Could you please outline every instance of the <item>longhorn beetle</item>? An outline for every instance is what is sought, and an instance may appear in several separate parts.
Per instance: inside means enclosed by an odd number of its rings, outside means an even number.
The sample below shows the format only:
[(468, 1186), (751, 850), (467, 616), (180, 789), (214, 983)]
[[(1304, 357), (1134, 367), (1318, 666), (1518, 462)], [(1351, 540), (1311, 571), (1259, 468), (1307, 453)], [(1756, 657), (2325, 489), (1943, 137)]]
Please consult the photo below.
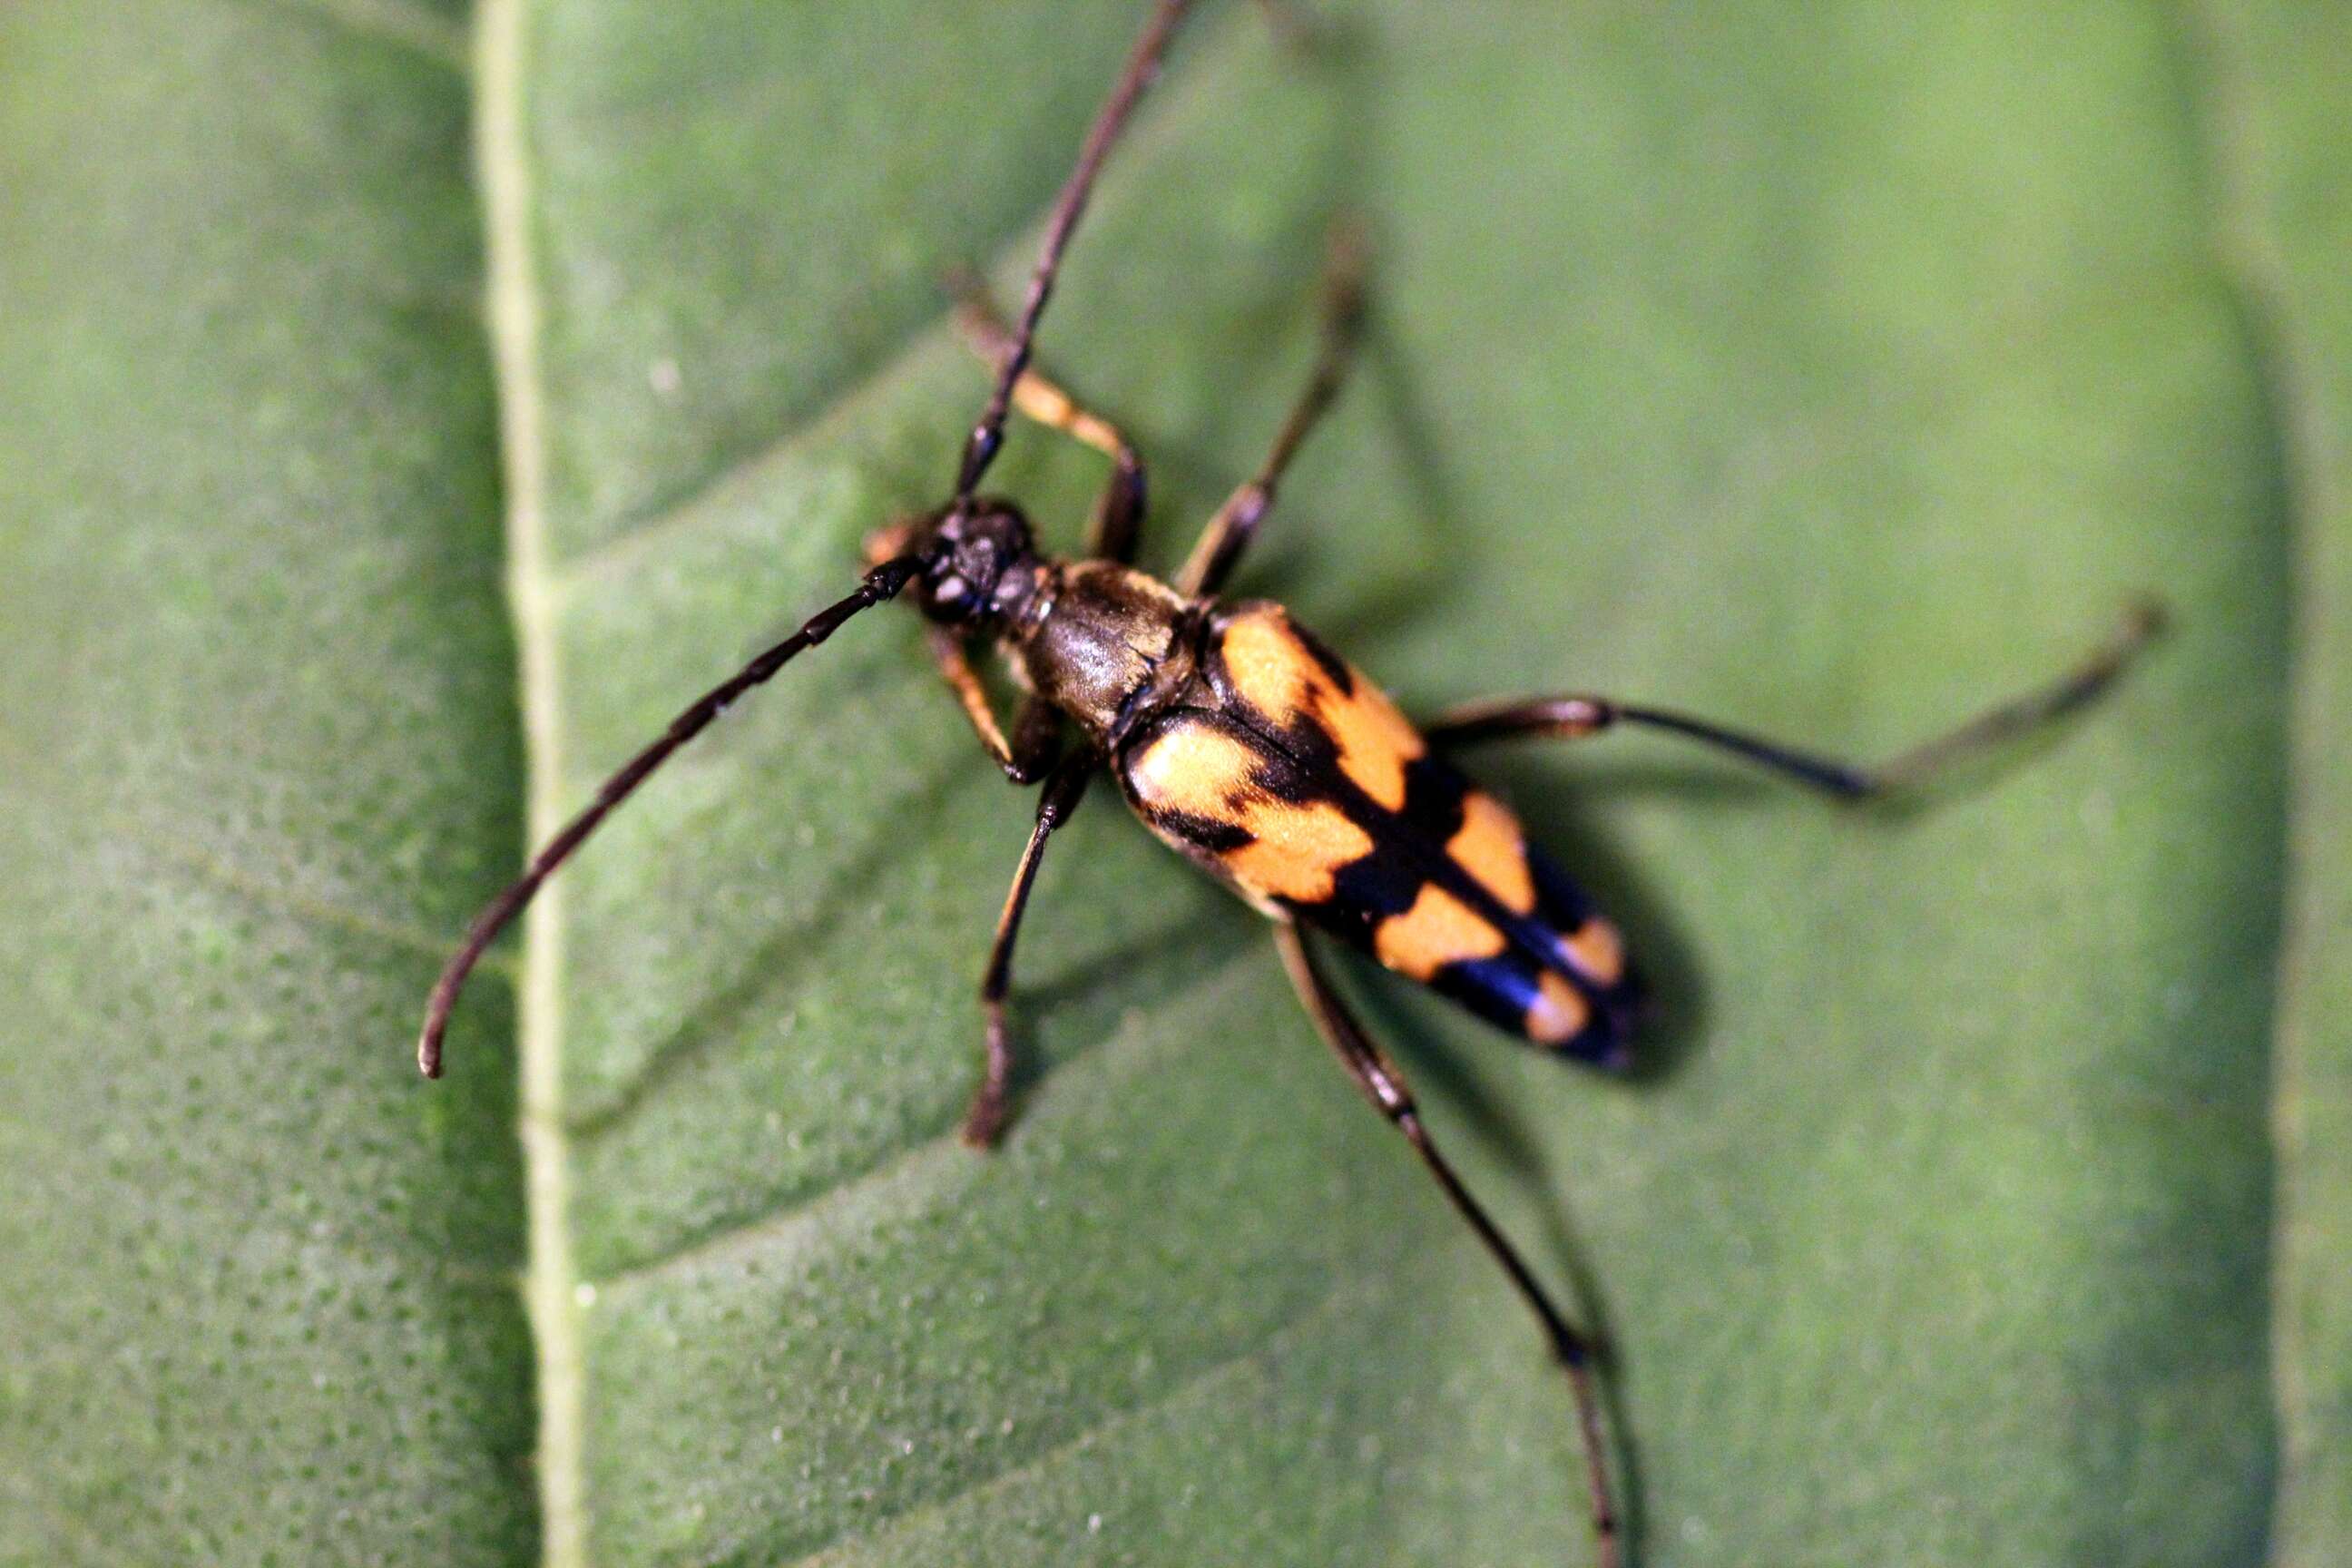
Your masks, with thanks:
[[(1418, 724), (1275, 603), (1219, 597), (1270, 510), (1290, 459), (1338, 393), (1365, 317), (1360, 243), (1342, 226), (1327, 266), (1319, 360), (1260, 468), (1213, 516), (1171, 584), (1131, 565), (1145, 510), (1145, 466), (1129, 439), (1032, 365), (1033, 337), (1099, 170), (1148, 86), (1192, 0), (1159, 0), (1054, 205), (1021, 312), (1009, 326), (969, 293), (958, 322), (996, 374), (943, 507), (874, 532), (861, 584), (682, 711), (662, 736), (625, 763), (478, 916), (432, 991), (417, 1054), (423, 1073), (438, 1077), (443, 1035), (459, 990), (488, 945), (616, 806), (739, 698), (866, 609), (907, 594), (926, 620), (930, 653), (984, 748), (1014, 784), (1042, 785), (1034, 827), (1015, 869), (984, 969), (985, 1065), (961, 1131), (977, 1149), (993, 1144), (1004, 1127), (1012, 1049), (1005, 1006), (1018, 929), (1046, 845), (1106, 768), (1144, 826), (1270, 919), (1283, 967), (1322, 1037), (1489, 1251), (1538, 1318), (1571, 1385), (1601, 1563), (1621, 1558), (1590, 1342), (1572, 1325), (1432, 1142), (1406, 1081), (1328, 984), (1307, 931), (1350, 944), (1538, 1048), (1609, 1069), (1628, 1065), (1640, 990), (1617, 930), (1526, 837), (1514, 813), (1446, 759), (1454, 747), (1513, 736), (1584, 737), (1623, 724), (1663, 730), (1712, 746), (1838, 799), (1862, 800), (1913, 784), (1941, 765), (2081, 706), (2107, 686), (2160, 621), (2155, 605), (2137, 605), (2114, 638), (2065, 675), (1877, 768), (1853, 766), (1672, 710), (1580, 694), (1473, 702)], [(1043, 554), (1018, 505), (979, 491), (1013, 409), (1101, 450), (1113, 465), (1076, 561)], [(1006, 735), (969, 655), (991, 646), (1027, 692)]]

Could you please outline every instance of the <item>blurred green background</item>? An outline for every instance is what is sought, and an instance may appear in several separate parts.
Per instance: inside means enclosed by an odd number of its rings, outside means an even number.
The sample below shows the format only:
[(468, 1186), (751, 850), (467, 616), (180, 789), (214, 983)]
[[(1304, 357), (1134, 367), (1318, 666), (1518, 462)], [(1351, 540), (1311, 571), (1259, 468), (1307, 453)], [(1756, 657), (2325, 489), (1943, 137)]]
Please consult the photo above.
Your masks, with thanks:
[[(12, 0), (0, 34), (0, 1563), (1578, 1563), (1590, 1551), (1566, 1400), (1516, 1301), (1297, 1016), (1255, 918), (1151, 844), (1103, 794), (1049, 858), (1020, 966), (1024, 1100), (1009, 1147), (982, 1161), (951, 1136), (978, 1061), (977, 966), (1031, 810), (973, 750), (899, 612), (862, 621), (702, 742), (615, 823), (460, 1011), (446, 1084), (415, 1079), (410, 1032), (439, 955), (524, 847), (692, 694), (849, 580), (863, 530), (940, 495), (984, 381), (945, 329), (938, 275), (967, 259), (1014, 279), (1139, 5), (460, 0)], [(1582, 688), (1682, 705), (1860, 755), (1886, 752), (2076, 655), (2137, 589), (2168, 595), (2179, 628), (2108, 704), (1914, 814), (1840, 812), (1654, 740), (1492, 756), (1490, 776), (1622, 916), (1665, 999), (1644, 1079), (1601, 1082), (1351, 968), (1474, 1182), (1606, 1333), (1642, 1563), (2336, 1563), (2352, 1560), (2352, 14), (2337, 4), (1338, 5), (1310, 60), (1231, 0), (1203, 5), (1079, 242), (1042, 353), (1137, 435), (1156, 466), (1150, 558), (1164, 567), (1261, 449), (1311, 353), (1315, 257), (1334, 212), (1365, 214), (1378, 253), (1368, 357), (1246, 571), (1417, 707), (1496, 691)], [(1024, 430), (996, 478), (1071, 542), (1099, 460)]]

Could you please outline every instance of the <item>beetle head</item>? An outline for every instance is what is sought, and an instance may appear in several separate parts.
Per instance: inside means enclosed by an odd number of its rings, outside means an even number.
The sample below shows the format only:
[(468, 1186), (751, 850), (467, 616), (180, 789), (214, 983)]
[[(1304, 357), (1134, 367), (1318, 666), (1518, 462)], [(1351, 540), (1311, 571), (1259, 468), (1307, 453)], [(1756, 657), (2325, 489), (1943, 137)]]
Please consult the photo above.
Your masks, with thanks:
[(921, 558), (922, 567), (907, 594), (927, 618), (942, 625), (976, 631), (1000, 623), (1015, 612), (1031, 589), (1036, 562), (1029, 523), (1019, 509), (1005, 500), (977, 497), (969, 505), (898, 522), (873, 534), (866, 542), (867, 558), (876, 562), (912, 552)]

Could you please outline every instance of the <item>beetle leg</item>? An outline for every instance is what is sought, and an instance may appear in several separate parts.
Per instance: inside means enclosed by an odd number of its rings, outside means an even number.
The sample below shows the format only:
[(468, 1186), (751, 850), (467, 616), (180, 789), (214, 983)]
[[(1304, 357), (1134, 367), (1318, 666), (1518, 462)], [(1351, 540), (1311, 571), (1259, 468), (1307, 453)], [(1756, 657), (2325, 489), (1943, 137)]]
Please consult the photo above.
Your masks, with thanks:
[(1044, 778), (1060, 759), (1063, 750), (1064, 715), (1053, 704), (1033, 693), (1024, 696), (1016, 710), (1011, 740), (1013, 763), (1012, 773), (1017, 781), (1024, 784)]
[(1393, 1064), (1367, 1036), (1320, 972), (1299, 928), (1286, 921), (1276, 925), (1276, 940), (1287, 973), (1324, 1039), (1382, 1115), (1403, 1135), (1461, 1217), (1473, 1229), (1533, 1311), (1570, 1381), (1583, 1449), (1600, 1563), (1613, 1568), (1619, 1562), (1619, 1531), (1611, 1492), (1592, 1347), (1553, 1302), (1517, 1252), (1459, 1179), (1425, 1130), (1409, 1086)]
[(1170, 41), (1193, 0), (1159, 0), (1111, 92), (1088, 129), (1076, 161), (1045, 220), (1044, 239), (1008, 348), (998, 364), (995, 384), (960, 458), (950, 512), (966, 513), (983, 476), (1001, 448), (1003, 425), (1019, 379), (1026, 369), (1037, 325), (1053, 290), (1065, 249), (1087, 205), (1097, 176), (1147, 88), (1158, 77)]
[(986, 1016), (986, 1056), (982, 1079), (971, 1103), (962, 1130), (964, 1142), (981, 1150), (992, 1146), (1002, 1132), (1007, 1110), (1012, 1058), (1005, 1005), (1016, 936), (1046, 843), (1076, 808), (1100, 759), (1089, 750), (1070, 752), (1055, 763), (1043, 788), (1034, 824), (998, 921), (982, 986), (982, 999)]
[(994, 762), (1016, 783), (1029, 783), (1017, 773), (1013, 752), (993, 710), (991, 699), (963, 642), (945, 626), (926, 626), (926, 644), (941, 676), (955, 695), (977, 737)]
[[(927, 647), (940, 673), (957, 698), (975, 734), (991, 757), (1015, 784), (1029, 785), (1044, 777), (1060, 754), (1060, 715), (1033, 695), (1025, 699), (1017, 714), (1010, 742), (997, 718), (990, 696), (971, 658), (968, 645), (947, 627), (932, 624), (926, 626)], [(868, 563), (878, 563), (903, 541), (902, 529), (884, 529), (867, 541)]]
[[(1111, 458), (1112, 471), (1090, 518), (1085, 555), (1130, 563), (1144, 514), (1147, 487), (1145, 467), (1134, 446), (1114, 424), (1088, 409), (1032, 363), (1014, 380), (1013, 405), (1027, 417), (1078, 439)], [(974, 277), (959, 277), (951, 281), (958, 296), (955, 322), (972, 352), (992, 364), (1002, 364), (1016, 347), (1013, 331), (999, 315), (982, 281)]]
[(2084, 660), (2049, 683), (2019, 695), (1878, 766), (1858, 765), (1786, 745), (1673, 710), (1627, 704), (1588, 694), (1480, 701), (1448, 709), (1425, 726), (1424, 735), (1439, 744), (1464, 744), (1492, 739), (1539, 736), (1576, 739), (1625, 723), (1663, 730), (1716, 747), (1794, 781), (1845, 800), (1870, 799), (1916, 786), (1938, 772), (2072, 712), (2101, 695), (2162, 626), (2163, 609), (2152, 600), (2133, 605), (2120, 630)]
[(1350, 367), (1365, 316), (1365, 244), (1361, 229), (1353, 220), (1341, 220), (1331, 232), (1322, 286), (1322, 343), (1310, 379), (1278, 433), (1272, 449), (1256, 475), (1234, 490), (1205, 528), (1174, 582), (1179, 591), (1189, 597), (1208, 596), (1219, 592), (1273, 504), (1279, 481), (1308, 434), (1334, 401)]
[(1037, 783), (1053, 767), (1060, 752), (1061, 728), (1059, 712), (1032, 694), (1018, 708), (1010, 741), (996, 716), (990, 695), (972, 663), (967, 645), (946, 627), (928, 626), (927, 646), (940, 672), (956, 696), (974, 732), (989, 754), (1013, 784), (1026, 785)]

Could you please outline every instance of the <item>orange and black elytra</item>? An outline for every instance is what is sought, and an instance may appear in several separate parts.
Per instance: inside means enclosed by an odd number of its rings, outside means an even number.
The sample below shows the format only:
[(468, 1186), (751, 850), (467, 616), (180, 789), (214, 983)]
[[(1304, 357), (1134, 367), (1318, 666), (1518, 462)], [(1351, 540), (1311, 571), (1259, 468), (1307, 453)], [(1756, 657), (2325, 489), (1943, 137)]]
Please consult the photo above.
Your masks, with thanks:
[[(1213, 515), (1171, 584), (1131, 566), (1145, 510), (1145, 466), (1126, 437), (1032, 366), (1032, 339), (1094, 182), (1191, 3), (1160, 0), (1059, 195), (1021, 313), (1008, 325), (969, 289), (958, 321), (997, 374), (944, 506), (876, 531), (861, 584), (681, 712), (662, 736), (622, 767), (477, 920), (434, 988), (418, 1047), (421, 1070), (437, 1077), (447, 1017), (466, 978), (491, 941), (614, 807), (738, 698), (864, 610), (906, 594), (927, 620), (930, 651), (985, 749), (1015, 784), (1042, 785), (1035, 823), (1013, 875), (982, 975), (985, 1065), (962, 1130), (974, 1147), (992, 1145), (1004, 1130), (1012, 1047), (1005, 1013), (1015, 938), (1045, 847), (1105, 769), (1147, 828), (1270, 918), (1282, 963), (1320, 1034), (1504, 1269), (1536, 1315), (1570, 1381), (1601, 1563), (1622, 1556), (1590, 1345), (1431, 1142), (1406, 1082), (1324, 979), (1309, 933), (1346, 942), (1538, 1048), (1609, 1069), (1629, 1065), (1641, 992), (1617, 930), (1528, 839), (1517, 816), (1448, 760), (1459, 747), (1514, 736), (1583, 737), (1623, 723), (1676, 732), (1841, 799), (1874, 797), (2086, 702), (2111, 681), (2159, 620), (2153, 604), (2134, 608), (2115, 637), (2068, 674), (1878, 768), (1851, 766), (1683, 714), (1583, 694), (1474, 702), (1418, 723), (1276, 604), (1220, 596), (1270, 509), (1289, 459), (1339, 390), (1364, 316), (1361, 246), (1351, 229), (1338, 232), (1326, 274), (1323, 352), (1263, 466)], [(1105, 452), (1113, 466), (1077, 560), (1044, 554), (1016, 504), (979, 491), (1013, 409)], [(1028, 691), (1007, 735), (968, 656), (992, 648)]]

